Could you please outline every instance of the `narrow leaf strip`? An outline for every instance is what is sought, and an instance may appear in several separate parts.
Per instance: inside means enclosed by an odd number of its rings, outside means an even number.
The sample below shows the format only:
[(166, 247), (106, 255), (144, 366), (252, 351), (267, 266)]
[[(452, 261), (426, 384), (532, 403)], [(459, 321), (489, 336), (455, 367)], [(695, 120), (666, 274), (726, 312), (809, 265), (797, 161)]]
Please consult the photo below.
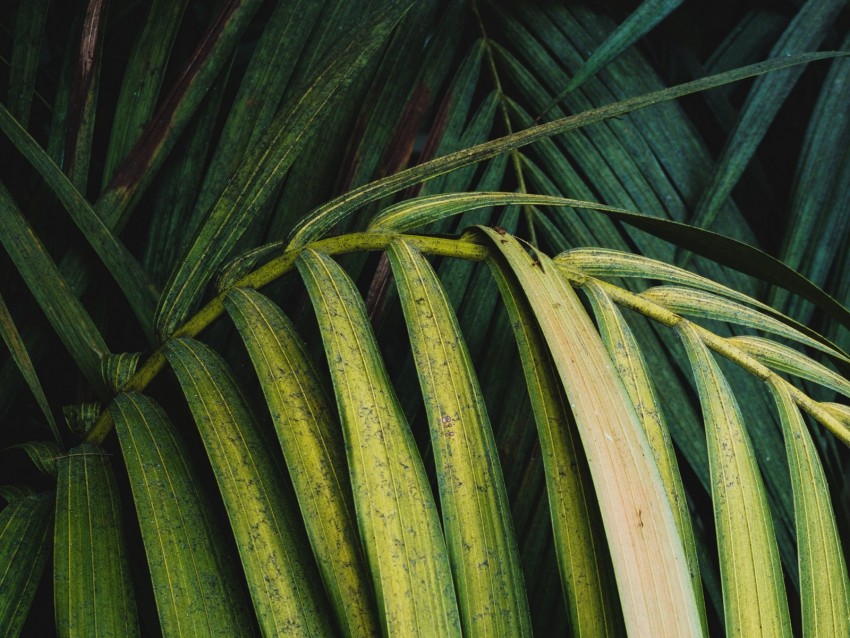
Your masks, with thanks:
[(465, 635), (531, 636), (531, 625), (515, 535), (498, 454), (478, 381), (456, 317), (436, 275), (423, 255), (402, 240), (390, 244), (388, 254), (406, 321), (425, 405), (436, 464), (444, 529), (457, 590), (463, 628)]
[(225, 305), (245, 344), (256, 370), (268, 404), (314, 554), (341, 627), (347, 636), (366, 636), (378, 633), (377, 615), (356, 525), (342, 434), (324, 388), (292, 323), (273, 302), (256, 291), (236, 288), (227, 295)]
[(318, 576), (310, 562), (309, 547), (293, 525), (292, 508), (285, 496), (277, 464), (269, 452), (231, 372), (220, 356), (203, 344), (190, 339), (174, 339), (165, 344), (165, 353), (183, 389), (210, 460), (226, 508), (258, 619), (265, 636), (276, 636), (286, 634), (311, 636), (332, 634), (332, 627)]
[(54, 596), (57, 630), (60, 638), (83, 636), (139, 636), (139, 628), (136, 607), (126, 554), (116, 480), (111, 467), (109, 455), (98, 445), (82, 444), (60, 459), (56, 498), (56, 518), (54, 544)]
[(27, 617), (39, 582), (50, 557), (50, 536), (54, 504), (54, 493), (16, 497), (0, 511), (0, 637), (9, 638), (18, 636)]
[(4, 107), (0, 104), (0, 129), (40, 174), (56, 197), (60, 200), (74, 222), (124, 293), (146, 334), (151, 335), (157, 296), (154, 287), (147, 274), (135, 258), (98, 215), (80, 192), (35, 140), (15, 121)]
[(1, 294), (0, 296), (0, 334), (10, 353), (14, 362), (26, 382), (45, 418), (57, 443), (61, 445), (61, 438), (51, 410), (25, 345)]
[(8, 63), (8, 91), (7, 102), (10, 110), (24, 127), (28, 126), (32, 102), (35, 92), (36, 79), (41, 54), (45, 47), (45, 23), (50, 0), (30, 0), (32, 1), (16, 4), (11, 56)]
[(538, 254), (534, 260), (513, 237), (482, 228), (507, 261), (529, 301), (548, 345), (578, 425), (597, 495), (619, 588), (626, 627), (630, 634), (652, 636), (701, 636), (702, 631), (700, 616), (683, 546), (668, 497), (641, 424), (600, 338), (575, 293), (561, 276), (555, 264), (545, 255)]
[(110, 406), (132, 490), (158, 611), (161, 630), (165, 636), (206, 636), (217, 635), (240, 636), (251, 634), (251, 622), (238, 582), (238, 576), (228, 556), (222, 530), (216, 530), (213, 518), (201, 491), (203, 483), (191, 464), (187, 448), (179, 438), (164, 412), (154, 401), (140, 394), (119, 394)]
[(249, 150), (236, 173), (218, 200), (164, 289), (157, 311), (156, 324), (157, 333), (162, 338), (169, 336), (186, 317), (202, 292), (205, 285), (260, 209), (276, 191), (292, 163), (358, 74), (374, 56), (396, 23), (410, 4), (409, 0), (392, 0), (377, 14), (366, 15), (358, 27), (345, 33), (328, 55), (328, 62), (290, 104), (282, 108), (261, 140)]
[(727, 339), (734, 346), (770, 368), (789, 373), (814, 382), (831, 389), (850, 398), (850, 381), (795, 349), (763, 338), (752, 336), (741, 336)]
[(715, 521), (717, 532), (726, 632), (729, 637), (791, 637), (791, 629), (784, 584), (773, 527), (764, 487), (750, 441), (735, 396), (713, 357), (696, 332), (687, 321), (682, 321), (675, 328), (682, 339), (690, 359), (705, 419)]
[(830, 490), (814, 444), (801, 416), (799, 409), (781, 381), (772, 380), (768, 383), (780, 415), (788, 458), (793, 490), (799, 559), (803, 636), (850, 636), (850, 587), (844, 555), (831, 502)]
[(100, 377), (100, 358), (109, 351), (103, 339), (86, 311), (69, 287), (44, 247), (17, 207), (5, 186), (0, 183), (0, 241), (55, 331), (79, 367), (93, 387), (105, 394), (106, 388)]
[(694, 590), (699, 608), (704, 631), (707, 635), (708, 629), (695, 541), (687, 501), (670, 435), (659, 400), (645, 361), (634, 335), (619, 310), (609, 296), (590, 279), (583, 289), (589, 296), (604, 344), (642, 424), (672, 507), (678, 529), (683, 542)]
[(144, 24), (139, 31), (124, 73), (103, 169), (103, 187), (105, 188), (113, 176), (115, 168), (125, 156), (137, 140), (154, 111), (175, 37), (188, 0), (154, 0), (150, 5)]
[(448, 217), (468, 211), (495, 206), (516, 205), (526, 205), (572, 207), (603, 210), (605, 209), (620, 210), (597, 203), (553, 196), (521, 193), (479, 192), (451, 193), (419, 197), (407, 200), (383, 210), (374, 217), (368, 227), (368, 231), (382, 231), (405, 232)]
[(609, 34), (605, 41), (597, 48), (570, 80), (567, 86), (563, 91), (552, 103), (557, 103), (567, 94), (580, 86), (621, 53), (650, 31), (682, 3), (682, 0), (644, 0), (640, 5), (628, 18)]
[(643, 292), (641, 296), (664, 308), (681, 315), (728, 322), (753, 328), (782, 336), (846, 360), (845, 356), (840, 352), (835, 350), (783, 323), (758, 311), (709, 293), (675, 286), (659, 286)]
[(769, 306), (743, 293), (695, 273), (643, 255), (604, 248), (574, 248), (556, 256), (554, 260), (557, 264), (568, 267), (592, 277), (632, 277), (662, 281), (672, 284), (699, 289), (755, 306), (767, 311), (776, 312)]
[(461, 632), (449, 560), (434, 501), (421, 458), (382, 361), (366, 313), (364, 304), (353, 283), (341, 268), (329, 256), (307, 249), (298, 258), (297, 265), (306, 285), (317, 316), (331, 373), (345, 439), (357, 518), (364, 547), (377, 595), (378, 606), (385, 634), (404, 636), (426, 635), (459, 636)]
[(337, 223), (365, 204), (413, 185), (466, 166), (480, 162), (540, 140), (619, 116), (641, 108), (765, 73), (839, 55), (835, 53), (816, 53), (766, 61), (639, 96), (543, 124), (437, 158), (362, 186), (331, 201), (307, 215), (291, 234), (288, 249), (300, 248), (321, 237)]
[(567, 404), (564, 391), (545, 341), (529, 303), (514, 277), (504, 271), (501, 262), (489, 260), (490, 270), (499, 288), (514, 330), (537, 428), (544, 467), (555, 548), (564, 596), (569, 609), (570, 625), (575, 636), (617, 636), (623, 633), (622, 622), (614, 579), (604, 541), (605, 533), (588, 468), (575, 422)]

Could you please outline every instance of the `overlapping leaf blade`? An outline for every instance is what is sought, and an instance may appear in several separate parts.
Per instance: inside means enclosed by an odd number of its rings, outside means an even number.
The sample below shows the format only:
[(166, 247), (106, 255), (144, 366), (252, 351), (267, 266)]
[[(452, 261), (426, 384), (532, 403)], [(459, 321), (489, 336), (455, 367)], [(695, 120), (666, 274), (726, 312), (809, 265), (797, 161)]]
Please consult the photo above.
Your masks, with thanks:
[(713, 357), (691, 326), (683, 321), (676, 329), (683, 340), (691, 362), (705, 418), (711, 473), (713, 502), (723, 591), (725, 625), (728, 636), (791, 636), (791, 628), (783, 578), (773, 528), (773, 523), (755, 456), (734, 394)]
[(232, 249), (253, 217), (272, 195), (301, 150), (360, 71), (377, 51), (395, 24), (409, 5), (409, 0), (395, 0), (376, 14), (365, 16), (359, 27), (346, 34), (328, 53), (330, 59), (292, 103), (282, 108), (260, 141), (251, 148), (193, 240), (182, 261), (170, 278), (160, 300), (155, 321), (158, 335), (162, 338), (169, 336), (187, 315), (217, 267)]
[(553, 262), (540, 253), (533, 260), (514, 238), (483, 229), (504, 257), (526, 294), (546, 340), (576, 419), (597, 495), (619, 588), (627, 631), (636, 635), (702, 635), (700, 616), (682, 543), (665, 489), (641, 425), (600, 339), (572, 289), (561, 279)]
[(165, 353), (182, 386), (215, 474), (237, 545), (259, 623), (264, 635), (273, 636), (288, 632), (303, 635), (330, 635), (333, 629), (326, 602), (306, 541), (293, 518), (293, 510), (283, 490), (279, 469), (259, 431), (231, 372), (221, 357), (208, 347), (192, 339), (173, 339), (166, 344)]
[(56, 497), (53, 567), (55, 612), (58, 635), (62, 638), (81, 636), (138, 636), (140, 631), (137, 617), (136, 602), (131, 581), (116, 481), (109, 456), (99, 445), (85, 443), (72, 449), (60, 459)]
[(203, 483), (192, 465), (187, 448), (158, 404), (144, 395), (132, 393), (118, 395), (110, 406), (131, 486), (159, 615), (160, 627), (164, 636), (208, 636), (221, 635), (246, 636), (252, 634), (252, 621), (247, 609), (239, 579), (227, 550), (221, 529), (217, 529), (207, 500), (202, 491)]
[(109, 351), (91, 318), (73, 293), (51, 258), (14, 202), (5, 186), (0, 183), (0, 240), (53, 328), (92, 386), (101, 391), (105, 391), (105, 386), (100, 378), (100, 357)]
[(461, 631), (448, 556), (435, 505), (420, 456), (389, 379), (370, 328), (363, 302), (350, 279), (340, 267), (327, 256), (308, 249), (299, 256), (297, 264), (308, 290), (317, 315), (329, 364), (345, 439), (357, 518), (369, 566), (371, 570), (384, 632), (393, 635), (416, 635), (420, 633), (460, 635)]
[(686, 497), (670, 435), (656, 389), (650, 379), (650, 373), (634, 335), (616, 306), (600, 287), (591, 282), (583, 288), (588, 294), (604, 344), (642, 424), (672, 507), (678, 530), (683, 542), (694, 591), (696, 595), (704, 632), (708, 632), (696, 547)]
[(370, 581), (366, 570), (356, 526), (342, 435), (323, 386), (293, 325), (274, 303), (259, 293), (248, 289), (235, 289), (228, 294), (226, 306), (244, 341), (256, 370), (268, 404), (314, 554), (341, 627), (347, 636), (371, 635), (377, 632), (377, 618)]
[(795, 508), (800, 569), (803, 636), (840, 636), (850, 633), (850, 583), (827, 481), (814, 444), (806, 428), (799, 410), (782, 382), (770, 381), (769, 386), (780, 415), (790, 465)]
[(498, 285), (515, 334), (537, 427), (545, 471), (550, 513), (563, 593), (569, 609), (570, 623), (575, 636), (606, 636), (622, 634), (622, 621), (608, 555), (603, 542), (604, 530), (578, 432), (546, 343), (523, 291), (516, 280), (491, 261), (491, 271)]
[(0, 512), (0, 610), (0, 634), (5, 638), (12, 638), (18, 636), (29, 612), (37, 586), (50, 557), (50, 536), (54, 505), (54, 493), (14, 497)]
[(455, 580), (464, 632), (469, 635), (530, 636), (531, 627), (517, 547), (498, 455), (480, 388), (456, 318), (439, 281), (425, 258), (408, 244), (398, 240), (389, 245), (388, 253), (407, 324), (423, 396), (436, 464), (444, 529)]

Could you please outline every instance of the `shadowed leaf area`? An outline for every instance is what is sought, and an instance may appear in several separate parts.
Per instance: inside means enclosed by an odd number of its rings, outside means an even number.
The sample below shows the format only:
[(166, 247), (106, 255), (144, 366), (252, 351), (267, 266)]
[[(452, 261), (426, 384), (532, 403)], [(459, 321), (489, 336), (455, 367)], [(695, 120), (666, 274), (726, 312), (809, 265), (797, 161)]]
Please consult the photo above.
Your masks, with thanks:
[(700, 3), (677, 0), (251, 0), (135, 2), (16, 0), (0, 4), (0, 498), (0, 637), (480, 636), (845, 638), (850, 635), (850, 587), (844, 550), (850, 545), (850, 268), (850, 7), (841, 0)]

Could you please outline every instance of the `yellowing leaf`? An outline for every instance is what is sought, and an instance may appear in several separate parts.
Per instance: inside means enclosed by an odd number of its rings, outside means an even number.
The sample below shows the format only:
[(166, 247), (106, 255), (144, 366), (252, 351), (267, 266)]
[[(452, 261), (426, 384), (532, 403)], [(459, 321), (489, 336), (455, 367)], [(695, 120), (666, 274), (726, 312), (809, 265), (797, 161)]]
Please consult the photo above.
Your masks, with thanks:
[(682, 338), (690, 358), (706, 424), (713, 504), (717, 534), (727, 636), (746, 638), (761, 636), (766, 638), (791, 637), (791, 628), (783, 578), (771, 516), (756, 459), (734, 394), (710, 352), (688, 322), (681, 322), (676, 328)]
[(306, 285), (317, 316), (329, 365), (345, 440), (357, 519), (368, 563), (371, 571), (385, 634), (404, 636), (431, 634), (445, 636), (460, 635), (460, 624), (447, 552), (434, 500), (419, 453), (379, 353), (363, 302), (350, 278), (331, 258), (307, 248), (298, 258), (297, 265)]
[(654, 458), (634, 408), (598, 335), (575, 293), (560, 275), (557, 266), (545, 255), (529, 256), (515, 239), (484, 227), (485, 232), (507, 261), (528, 299), (547, 342), (577, 422), (596, 490), (620, 593), (626, 627), (629, 633), (638, 636), (700, 636), (702, 632), (699, 610), (689, 573), (681, 537)]

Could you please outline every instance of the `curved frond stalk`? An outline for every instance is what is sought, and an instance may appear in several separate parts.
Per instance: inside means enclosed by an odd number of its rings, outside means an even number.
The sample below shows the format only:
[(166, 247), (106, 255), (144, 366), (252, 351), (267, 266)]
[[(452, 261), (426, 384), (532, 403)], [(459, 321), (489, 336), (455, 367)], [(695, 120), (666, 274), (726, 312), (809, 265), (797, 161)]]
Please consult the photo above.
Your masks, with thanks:
[(378, 633), (376, 608), (356, 526), (342, 434), (324, 388), (292, 323), (274, 303), (256, 291), (236, 288), (229, 293), (225, 302), (229, 314), (240, 333), (256, 370), (268, 404), (309, 539), (324, 582), (341, 627), (347, 636), (366, 636)]
[(264, 635), (275, 636), (287, 633), (308, 636), (326, 636), (334, 633), (325, 595), (311, 561), (307, 541), (292, 520), (293, 509), (284, 491), (278, 466), (267, 447), (231, 372), (219, 355), (205, 345), (190, 339), (172, 339), (166, 344), (165, 353), (183, 389), (211, 463), (237, 545), (258, 620)]
[(457, 318), (435, 273), (423, 255), (402, 240), (390, 244), (387, 252), (407, 324), (425, 406), (437, 470), (444, 530), (456, 586), (464, 634), (479, 636), (531, 636), (531, 624), (517, 545), (498, 454), (478, 381)]
[(443, 156), (359, 187), (325, 204), (306, 215), (290, 235), (287, 249), (301, 248), (321, 238), (336, 224), (362, 206), (408, 187), (469, 165), (474, 164), (552, 136), (620, 116), (635, 110), (758, 75), (825, 58), (834, 57), (835, 53), (823, 54), (810, 54), (766, 61), (618, 102), (609, 105), (540, 125)]
[(431, 633), (446, 636), (462, 635), (448, 555), (435, 504), (420, 455), (385, 369), (367, 317), (363, 301), (349, 277), (329, 256), (307, 249), (298, 257), (297, 265), (306, 285), (316, 312), (330, 369), (345, 440), (357, 518), (368, 563), (371, 570), (384, 632), (389, 635), (408, 636)]
[(138, 636), (140, 630), (127, 556), (116, 482), (109, 456), (99, 445), (83, 444), (70, 450), (59, 461), (54, 539), (54, 596), (57, 631), (60, 638), (73, 638), (79, 636)]
[(237, 171), (213, 206), (163, 290), (154, 318), (156, 332), (162, 340), (172, 335), (177, 327), (186, 319), (212, 275), (245, 231), (253, 217), (277, 190), (288, 169), (357, 76), (376, 54), (396, 23), (411, 5), (410, 0), (392, 0), (374, 12), (362, 17), (357, 27), (343, 36), (327, 53), (327, 60), (311, 77), (308, 85), (278, 113), (267, 129), (261, 141), (246, 154)]
[(754, 453), (735, 397), (719, 367), (698, 333), (685, 320), (675, 326), (686, 347), (691, 363), (706, 422), (706, 429), (723, 593), (725, 624), (728, 636), (746, 638), (758, 636), (791, 638), (791, 628), (783, 578), (771, 515)]
[(248, 635), (252, 634), (252, 621), (227, 547), (222, 528), (217, 529), (208, 500), (202, 492), (203, 483), (191, 463), (187, 446), (179, 438), (163, 410), (151, 399), (138, 393), (118, 394), (110, 406), (129, 479), (146, 554), (161, 628), (165, 636)]
[(526, 294), (549, 347), (578, 425), (597, 495), (620, 592), (627, 632), (636, 635), (699, 636), (704, 633), (682, 542), (668, 497), (641, 424), (600, 338), (574, 292), (560, 275), (557, 266), (545, 255), (538, 253), (535, 260), (511, 237), (483, 227), (487, 235), (503, 256)]

